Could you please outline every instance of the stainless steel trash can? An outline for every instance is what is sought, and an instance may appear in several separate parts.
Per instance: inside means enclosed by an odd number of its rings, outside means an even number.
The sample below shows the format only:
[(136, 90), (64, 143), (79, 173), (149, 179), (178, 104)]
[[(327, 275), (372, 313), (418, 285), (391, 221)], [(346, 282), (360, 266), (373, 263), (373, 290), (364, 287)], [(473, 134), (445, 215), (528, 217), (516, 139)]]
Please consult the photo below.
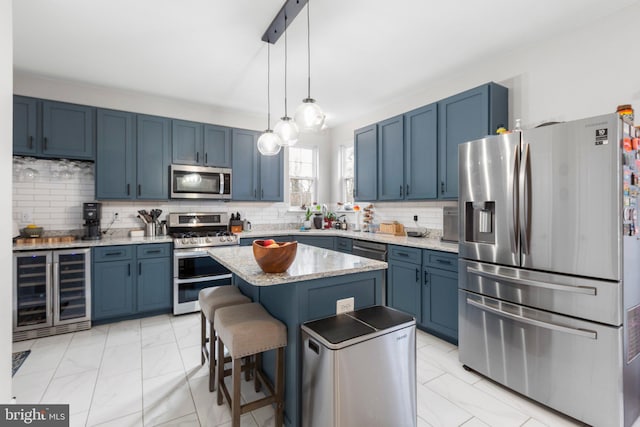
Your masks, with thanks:
[(417, 426), (416, 387), (416, 362), (415, 319), (406, 314), (384, 306), (375, 306), (302, 324), (303, 353), (302, 422), (303, 427), (402, 426)]

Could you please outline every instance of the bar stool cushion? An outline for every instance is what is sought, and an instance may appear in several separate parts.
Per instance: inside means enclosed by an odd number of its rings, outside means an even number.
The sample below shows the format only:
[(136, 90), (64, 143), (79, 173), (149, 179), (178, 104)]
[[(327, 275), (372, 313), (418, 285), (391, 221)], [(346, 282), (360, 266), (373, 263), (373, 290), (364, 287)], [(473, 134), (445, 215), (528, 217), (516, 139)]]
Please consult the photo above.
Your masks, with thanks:
[(281, 322), (273, 317), (258, 302), (231, 307), (221, 308), (215, 311), (214, 323), (219, 336), (231, 355), (232, 359), (237, 359), (243, 357), (286, 346), (287, 342), (286, 326)]
[(219, 308), (252, 302), (249, 298), (241, 294), (237, 287), (228, 285), (227, 285), (202, 289), (199, 293), (198, 298), (201, 310), (205, 317), (211, 321), (214, 319), (214, 314)]

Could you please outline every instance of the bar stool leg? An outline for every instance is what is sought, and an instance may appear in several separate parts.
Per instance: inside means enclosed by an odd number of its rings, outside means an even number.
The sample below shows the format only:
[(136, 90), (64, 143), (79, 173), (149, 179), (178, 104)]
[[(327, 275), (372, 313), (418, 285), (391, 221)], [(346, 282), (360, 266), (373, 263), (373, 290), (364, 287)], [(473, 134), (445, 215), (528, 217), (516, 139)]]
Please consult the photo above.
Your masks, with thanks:
[[(213, 321), (209, 321), (210, 331), (210, 335), (209, 342), (210, 346), (209, 351), (209, 391), (212, 392), (215, 390), (215, 368), (218, 360), (224, 360), (216, 358), (215, 348), (215, 344), (216, 338), (214, 326)], [(222, 353), (222, 358), (224, 358), (224, 353)], [(224, 366), (224, 363), (221, 364)]]
[(254, 356), (255, 358), (254, 365), (253, 365), (254, 387), (255, 392), (259, 392), (261, 388), (261, 383), (257, 372), (262, 366), (262, 353), (259, 353)]
[(241, 358), (233, 359), (232, 375), (233, 385), (232, 410), (232, 427), (240, 427), (241, 403), (240, 391), (241, 377)]
[(204, 352), (206, 344), (206, 323), (204, 314), (201, 310), (200, 315), (201, 313), (201, 345), (200, 349), (201, 357), (201, 365), (204, 365), (205, 361), (205, 356)]
[[(224, 381), (224, 363), (217, 363), (217, 375), (218, 381)], [(224, 345), (221, 339), (218, 339), (218, 349), (217, 358), (224, 358)], [(218, 383), (217, 396), (217, 404), (220, 405), (223, 403), (222, 388)]]
[(276, 358), (276, 379), (275, 389), (276, 397), (275, 420), (275, 427), (281, 427), (283, 423), (284, 395), (284, 347), (280, 347), (277, 351)]

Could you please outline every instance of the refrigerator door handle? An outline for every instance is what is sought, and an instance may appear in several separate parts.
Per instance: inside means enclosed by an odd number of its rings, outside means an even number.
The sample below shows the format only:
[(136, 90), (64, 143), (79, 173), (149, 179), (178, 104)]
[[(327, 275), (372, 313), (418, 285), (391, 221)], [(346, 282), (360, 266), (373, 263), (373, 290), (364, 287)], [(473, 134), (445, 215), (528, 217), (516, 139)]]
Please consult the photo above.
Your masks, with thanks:
[(524, 149), (524, 153), (519, 173), (520, 178), (519, 187), (520, 187), (519, 196), (523, 202), (520, 211), (520, 231), (522, 247), (522, 254), (529, 254), (529, 244), (531, 208), (531, 199), (530, 162), (530, 155), (529, 150), (530, 144), (525, 144)]
[(507, 203), (511, 205), (512, 212), (511, 213), (511, 225), (509, 228), (509, 233), (512, 253), (518, 253), (518, 243), (517, 239), (518, 233), (517, 229), (518, 209), (518, 150), (514, 151), (513, 177), (509, 185), (508, 196), (510, 199)]
[(560, 291), (595, 296), (597, 293), (597, 289), (593, 287), (579, 286), (572, 286), (550, 283), (543, 282), (529, 279), (515, 278), (507, 276), (497, 273), (493, 273), (476, 269), (472, 267), (467, 267), (467, 272), (473, 274), (493, 280), (515, 284)]
[(473, 300), (467, 297), (466, 302), (468, 304), (485, 311), (523, 323), (555, 331), (562, 332), (587, 338), (597, 340), (597, 333), (594, 331), (572, 328), (552, 323), (540, 321), (523, 316), (510, 313), (497, 308), (494, 308), (479, 302)]

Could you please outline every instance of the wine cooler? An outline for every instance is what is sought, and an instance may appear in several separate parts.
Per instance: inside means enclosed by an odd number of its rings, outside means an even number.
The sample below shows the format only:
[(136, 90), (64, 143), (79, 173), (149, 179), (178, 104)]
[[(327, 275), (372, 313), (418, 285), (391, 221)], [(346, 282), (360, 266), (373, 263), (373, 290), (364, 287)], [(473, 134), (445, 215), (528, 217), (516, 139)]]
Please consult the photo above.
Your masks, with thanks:
[(14, 286), (13, 311), (13, 341), (19, 341), (91, 328), (91, 300), (90, 267), (91, 263), (90, 248), (50, 251), (14, 252), (13, 280)]

